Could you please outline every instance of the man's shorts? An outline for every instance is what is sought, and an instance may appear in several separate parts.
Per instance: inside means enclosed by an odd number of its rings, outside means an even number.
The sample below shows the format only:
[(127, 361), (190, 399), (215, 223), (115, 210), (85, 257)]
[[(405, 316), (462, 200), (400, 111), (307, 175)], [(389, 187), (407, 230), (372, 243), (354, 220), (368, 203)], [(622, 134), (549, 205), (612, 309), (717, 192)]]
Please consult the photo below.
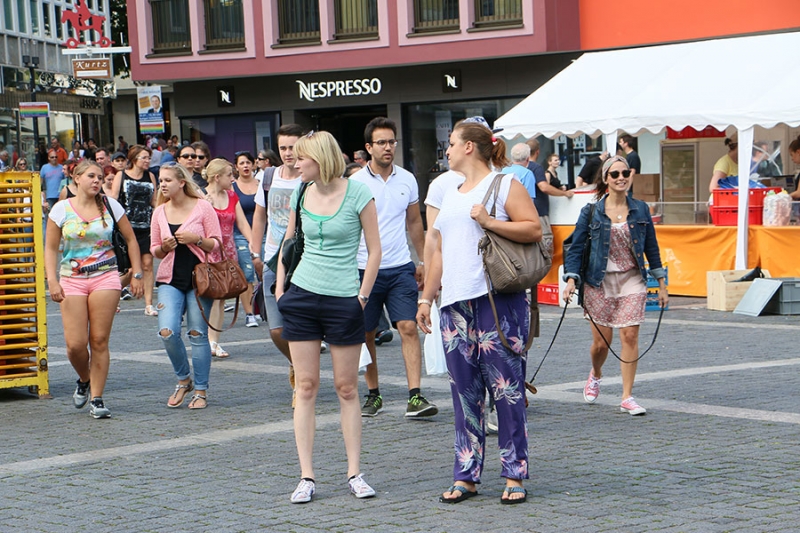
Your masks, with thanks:
[[(416, 321), (417, 303), (419, 292), (415, 277), (416, 267), (412, 261), (407, 264), (397, 267), (380, 269), (367, 304), (364, 309), (366, 331), (373, 331), (377, 329), (381, 314), (385, 305), (388, 311), (390, 321), (394, 325), (399, 321), (407, 320)], [(364, 270), (359, 270), (360, 279), (363, 280)]]

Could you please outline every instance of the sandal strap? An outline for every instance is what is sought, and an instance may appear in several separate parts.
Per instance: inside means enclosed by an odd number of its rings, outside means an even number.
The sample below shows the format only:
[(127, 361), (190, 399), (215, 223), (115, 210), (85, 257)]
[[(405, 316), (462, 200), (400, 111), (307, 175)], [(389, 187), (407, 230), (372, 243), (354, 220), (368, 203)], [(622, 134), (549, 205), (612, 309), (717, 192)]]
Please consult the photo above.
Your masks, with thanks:
[(457, 491), (463, 494), (466, 494), (473, 491), (469, 491), (466, 487), (457, 485), (453, 485), (446, 491), (452, 493)]
[(505, 487), (505, 492), (509, 494), (513, 494), (518, 493), (526, 494), (527, 490), (523, 487), (513, 486), (509, 486)]
[(207, 401), (207, 399), (206, 395), (203, 395), (196, 393), (191, 397), (190, 403), (195, 400), (200, 399), (206, 401)]

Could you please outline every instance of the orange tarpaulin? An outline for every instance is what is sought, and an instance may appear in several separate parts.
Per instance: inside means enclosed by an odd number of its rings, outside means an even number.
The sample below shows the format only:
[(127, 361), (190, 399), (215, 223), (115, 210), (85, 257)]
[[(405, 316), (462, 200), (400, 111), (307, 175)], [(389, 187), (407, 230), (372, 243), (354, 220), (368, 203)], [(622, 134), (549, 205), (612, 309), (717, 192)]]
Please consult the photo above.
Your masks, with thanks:
[[(735, 264), (736, 226), (655, 225), (662, 261), (669, 267), (669, 293), (676, 295), (705, 297), (706, 293), (706, 271), (734, 269)], [(748, 268), (759, 266), (769, 271), (773, 277), (800, 277), (800, 227), (774, 227), (753, 226), (749, 227)], [(562, 248), (563, 242), (573, 231), (573, 226), (553, 226), (555, 248), (554, 253), (553, 268), (541, 283), (552, 284), (558, 283), (557, 271), (563, 260)]]

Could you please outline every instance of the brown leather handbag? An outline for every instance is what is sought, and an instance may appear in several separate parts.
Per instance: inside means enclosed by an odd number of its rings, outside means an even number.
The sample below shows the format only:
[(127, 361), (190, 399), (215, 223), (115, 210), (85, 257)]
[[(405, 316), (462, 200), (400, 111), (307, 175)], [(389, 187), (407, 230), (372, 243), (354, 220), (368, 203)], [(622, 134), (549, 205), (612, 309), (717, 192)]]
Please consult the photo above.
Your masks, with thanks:
[(236, 297), (236, 304), (234, 316), (230, 328), (235, 322), (238, 316), (239, 296), (248, 289), (248, 283), (244, 273), (237, 261), (226, 258), (221, 239), (212, 236), (219, 243), (222, 259), (218, 262), (209, 262), (207, 251), (205, 257), (205, 261), (195, 266), (193, 273), (193, 283), (196, 299), (204, 319), (208, 326), (216, 331), (221, 331), (209, 324), (199, 298), (203, 297), (216, 300), (221, 300)]

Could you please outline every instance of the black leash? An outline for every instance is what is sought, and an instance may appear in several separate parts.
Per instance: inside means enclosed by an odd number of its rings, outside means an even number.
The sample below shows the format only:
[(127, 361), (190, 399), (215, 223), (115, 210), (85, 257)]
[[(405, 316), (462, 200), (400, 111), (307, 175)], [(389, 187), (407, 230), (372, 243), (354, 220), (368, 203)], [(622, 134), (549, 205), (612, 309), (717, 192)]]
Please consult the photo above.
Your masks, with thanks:
[(623, 361), (613, 349), (591, 316), (585, 308), (584, 309), (594, 327), (603, 339), (607, 347), (614, 357), (622, 363), (631, 364), (637, 362), (646, 355), (655, 344), (658, 334), (665, 309), (662, 305), (660, 308), (660, 312), (656, 328), (654, 334), (653, 339), (647, 349), (642, 354), (632, 361)]
[[(652, 341), (646, 350), (638, 357), (632, 361), (623, 361), (611, 347), (608, 341), (599, 329), (591, 316), (584, 307), (584, 310), (595, 328), (603, 339), (610, 352), (622, 363), (632, 363), (637, 362), (649, 352), (653, 347), (657, 339), (665, 308), (661, 307), (657, 324)], [(533, 383), (545, 360), (549, 354), (554, 344), (564, 320), (568, 306), (568, 303), (563, 309), (562, 314), (558, 323), (552, 339), (547, 350), (533, 375), (529, 381), (525, 383), (525, 388), (533, 394), (537, 394), (537, 390)]]

